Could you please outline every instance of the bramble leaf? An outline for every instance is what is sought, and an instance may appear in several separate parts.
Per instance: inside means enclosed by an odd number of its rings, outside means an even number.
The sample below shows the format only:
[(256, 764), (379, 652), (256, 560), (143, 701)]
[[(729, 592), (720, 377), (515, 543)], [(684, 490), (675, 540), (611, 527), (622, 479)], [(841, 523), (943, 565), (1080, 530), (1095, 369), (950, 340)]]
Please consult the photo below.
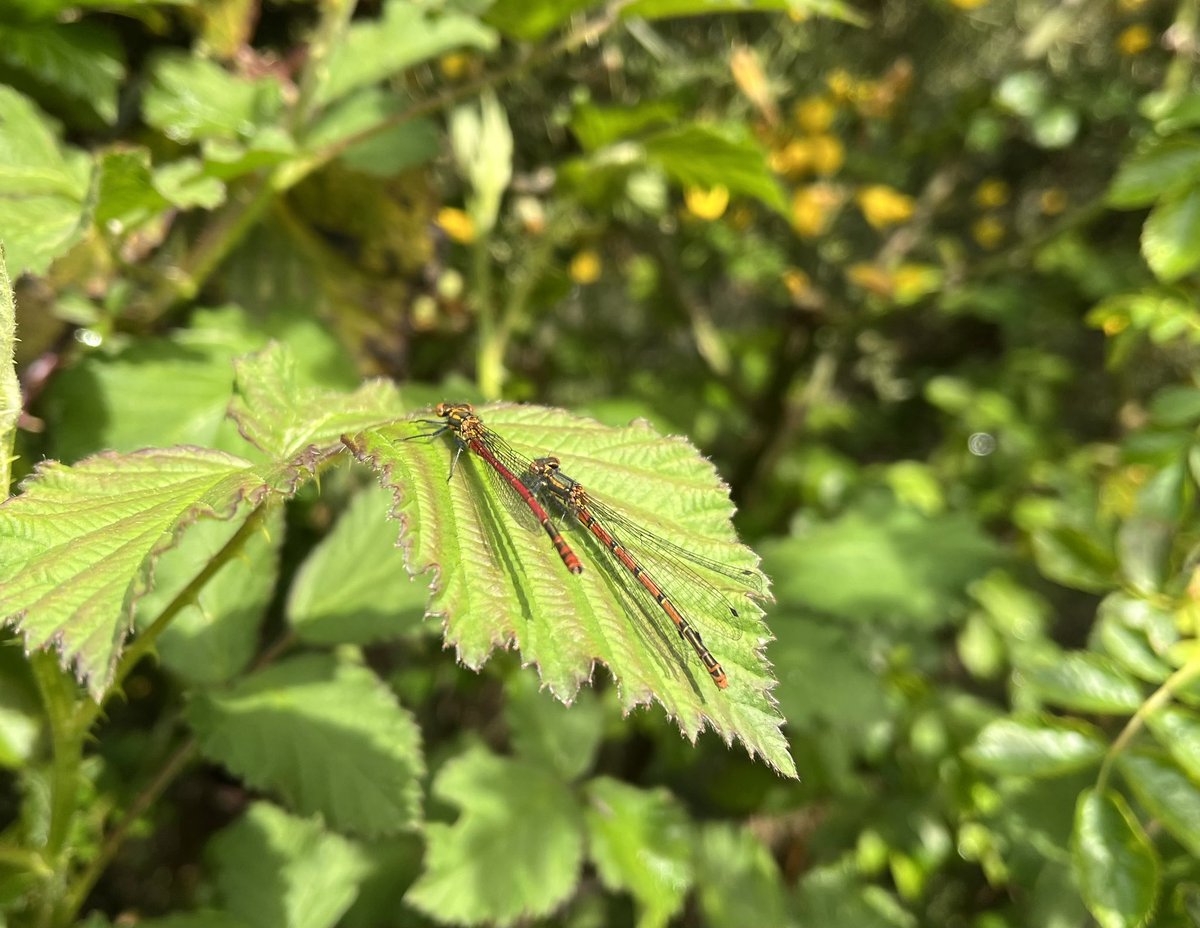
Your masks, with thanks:
[(388, 517), (392, 497), (380, 487), (358, 493), (327, 535), (312, 551), (301, 566), (290, 589), (286, 609), (289, 622), (304, 640), (316, 643), (366, 643), (420, 632), (429, 592), (428, 578), (410, 577), (397, 556), (395, 523)]
[(694, 879), (689, 821), (682, 809), (666, 789), (643, 790), (607, 777), (600, 777), (587, 784), (588, 805), (584, 808), (589, 837), (589, 854), (604, 885), (611, 890), (631, 892), (642, 911), (638, 924), (647, 928), (666, 925), (671, 917), (678, 912)]
[(228, 690), (206, 692), (192, 701), (188, 714), (203, 752), (258, 788), (277, 791), (301, 813), (320, 812), (335, 827), (370, 836), (388, 834), (413, 826), (420, 816), (420, 778), (424, 771), (419, 730), (410, 715), (398, 705), (393, 694), (366, 668), (336, 661), (327, 655), (308, 655), (288, 660), (246, 677)]
[(1141, 686), (1110, 658), (1087, 651), (1069, 651), (1054, 655), (1044, 654), (1020, 669), (1021, 676), (1029, 687), (1048, 703), (1082, 712), (1109, 714), (1123, 714), (1135, 711), (1144, 698)]
[(3, 244), (0, 242), (0, 499), (7, 498), (12, 478), (11, 471), (16, 429), (22, 408), (22, 398), (15, 365), (16, 320), (12, 289), (7, 272)]
[(1147, 924), (1154, 907), (1159, 881), (1159, 862), (1151, 844), (1123, 798), (1117, 793), (1086, 789), (1078, 798), (1072, 842), (1072, 860), (1075, 877), (1088, 909), (1102, 928), (1133, 928)]
[(216, 888), (226, 910), (252, 928), (332, 928), (350, 905), (369, 867), (362, 852), (345, 838), (325, 831), (318, 822), (297, 818), (263, 801), (253, 804), (243, 817), (213, 837), (208, 849), (214, 863)]
[(313, 461), (341, 448), (340, 435), (388, 420), (400, 414), (396, 390), (389, 381), (369, 381), (352, 394), (309, 386), (299, 378), (296, 361), (289, 350), (279, 343), (272, 343), (260, 352), (234, 361), (237, 391), (230, 405), (230, 412), (243, 436), (259, 449), (278, 459), (304, 458)]
[(699, 847), (699, 874), (696, 892), (705, 924), (717, 928), (741, 928), (748, 925), (788, 925), (785, 890), (779, 868), (769, 849), (751, 830), (723, 823), (705, 825)]
[(344, 40), (333, 49), (328, 66), (329, 76), (318, 95), (318, 101), (323, 104), (335, 100), (356, 88), (375, 83), (428, 59), (461, 47), (489, 50), (496, 45), (497, 35), (476, 18), (448, 9), (431, 9), (401, 0), (389, 0), (384, 5), (382, 16), (378, 21), (353, 23)]
[(584, 836), (581, 810), (570, 788), (542, 766), (511, 760), (474, 748), (445, 764), (435, 779), (432, 794), (462, 810), (453, 825), (428, 824), (425, 871), (408, 892), (404, 901), (443, 923), (508, 925), (547, 915), (566, 900), (578, 880), (583, 857)]
[(770, 638), (757, 604), (766, 585), (753, 552), (736, 541), (727, 491), (710, 464), (685, 439), (660, 437), (645, 422), (618, 429), (542, 407), (495, 405), (477, 412), (523, 456), (560, 455), (563, 472), (583, 483), (596, 499), (608, 501), (629, 520), (687, 551), (715, 561), (740, 579), (696, 567), (727, 601), (723, 606), (709, 600), (707, 611), (695, 605), (688, 574), (668, 575), (670, 567), (643, 543), (633, 552), (656, 581), (701, 633), (729, 676), (729, 689), (720, 692), (666, 616), (648, 597), (639, 599), (641, 587), (606, 547), (601, 545), (571, 516), (561, 513), (561, 528), (587, 567), (580, 576), (569, 574), (546, 538), (483, 460), (464, 453), (452, 480), (446, 481), (454, 448), (447, 435), (432, 441), (405, 441), (422, 431), (415, 422), (400, 422), (345, 438), (355, 455), (382, 473), (383, 484), (396, 489), (402, 541), (410, 571), (436, 570), (430, 611), (445, 617), (447, 639), (467, 666), (479, 668), (497, 645), (518, 647), (524, 659), (538, 665), (543, 684), (561, 700), (571, 700), (598, 660), (612, 669), (625, 710), (657, 699), (690, 740), (709, 726), (728, 742), (735, 738), (786, 775), (794, 775), (794, 766), (779, 727), (783, 723), (770, 692), (775, 683), (761, 650)]
[(10, 87), (0, 85), (0, 235), (6, 248), (9, 273), (15, 277), (25, 273), (43, 274), (54, 259), (63, 254), (78, 241), (86, 228), (85, 203), (92, 163), (86, 154), (59, 141), (56, 127), (31, 101)]
[(270, 489), (248, 461), (220, 452), (198, 448), (179, 447), (170, 449), (150, 449), (129, 454), (102, 453), (70, 467), (56, 462), (43, 463), (25, 484), (23, 493), (0, 504), (0, 620), (16, 625), (30, 649), (55, 646), (65, 663), (73, 663), (92, 695), (98, 698), (109, 684), (121, 644), (130, 626), (133, 603), (149, 587), (156, 558), (172, 545), (177, 533), (200, 518), (232, 519), (244, 505), (258, 506)]

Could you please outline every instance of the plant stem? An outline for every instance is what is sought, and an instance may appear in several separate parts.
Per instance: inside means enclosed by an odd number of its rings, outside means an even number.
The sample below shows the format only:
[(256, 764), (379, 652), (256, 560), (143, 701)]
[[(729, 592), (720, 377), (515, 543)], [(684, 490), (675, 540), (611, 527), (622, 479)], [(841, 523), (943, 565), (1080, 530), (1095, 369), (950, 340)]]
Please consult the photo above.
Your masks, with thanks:
[(356, 8), (357, 0), (324, 0), (322, 17), (309, 44), (309, 53), (299, 83), (300, 89), (299, 98), (290, 115), (290, 127), (294, 133), (303, 129), (313, 114), (317, 97), (329, 74), (329, 58), (332, 51), (339, 43), (347, 28)]
[(1138, 708), (1110, 747), (1106, 754), (1097, 777), (1096, 786), (1097, 792), (1103, 792), (1107, 785), (1113, 763), (1144, 725), (1146, 719), (1156, 711), (1172, 701), (1175, 693), (1193, 679), (1200, 676), (1200, 656), (1191, 660), (1173, 674)]
[(196, 753), (197, 743), (194, 736), (189, 738), (172, 753), (153, 779), (136, 797), (118, 824), (106, 836), (98, 854), (92, 859), (86, 868), (75, 880), (65, 895), (65, 900), (59, 912), (58, 923), (65, 925), (73, 922), (96, 882), (112, 860), (129, 830), (137, 821), (165, 791)]

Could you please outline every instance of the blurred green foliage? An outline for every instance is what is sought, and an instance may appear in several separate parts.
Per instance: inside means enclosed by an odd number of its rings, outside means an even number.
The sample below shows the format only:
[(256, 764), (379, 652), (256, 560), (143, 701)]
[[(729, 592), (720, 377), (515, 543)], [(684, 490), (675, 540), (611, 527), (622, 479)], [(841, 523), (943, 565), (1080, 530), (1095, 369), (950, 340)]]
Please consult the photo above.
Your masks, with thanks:
[[(851, 6), (832, 0), (570, 0), (8, 0), (0, 19), (0, 474), (20, 493), (0, 507), (0, 616), (13, 627), (0, 654), (0, 903), (8, 925), (117, 924), (319, 928), (421, 924), (809, 926), (848, 928), (1200, 925), (1200, 527), (1195, 500), (1200, 473), (1200, 96), (1194, 75), (1200, 8), (1193, 0), (1064, 5), (1046, 0), (932, 0)], [(339, 440), (437, 401), (506, 399), (562, 406), (615, 426), (639, 416), (702, 447), (731, 487), (741, 539), (760, 552), (776, 601), (766, 606), (779, 711), (799, 782), (704, 733), (692, 745), (660, 711), (632, 711), (603, 668), (564, 707), (514, 655), (464, 653), (451, 615), (422, 620), (431, 577), (405, 578), (388, 499)], [(471, 619), (487, 653), (513, 633), (479, 605)], [(774, 734), (779, 717), (766, 711), (720, 731)]]

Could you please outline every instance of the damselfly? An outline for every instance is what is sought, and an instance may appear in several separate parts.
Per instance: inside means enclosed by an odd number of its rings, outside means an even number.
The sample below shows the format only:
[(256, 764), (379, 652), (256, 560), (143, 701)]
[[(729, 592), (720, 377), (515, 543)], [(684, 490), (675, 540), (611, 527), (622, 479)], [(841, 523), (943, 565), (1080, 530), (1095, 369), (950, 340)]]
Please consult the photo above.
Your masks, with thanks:
[(438, 403), (434, 411), (440, 420), (418, 420), (423, 424), (434, 426), (434, 430), (418, 437), (435, 437), (448, 431), (453, 434), (456, 446), (448, 479), (452, 479), (455, 468), (463, 449), (468, 450), (484, 461), (507, 484), (512, 488), (532, 513), (548, 536), (567, 569), (573, 573), (581, 573), (583, 566), (534, 494), (518, 476), (528, 473), (532, 463), (512, 449), (503, 439), (485, 426), (468, 403)]
[(526, 479), (532, 492), (554, 501), (557, 506), (580, 522), (636, 581), (671, 620), (682, 639), (690, 645), (717, 686), (722, 689), (728, 687), (728, 678), (722, 666), (708, 649), (699, 633), (676, 604), (685, 602), (716, 625), (731, 639), (740, 638), (740, 631), (728, 621), (739, 617), (736, 608), (699, 570), (725, 577), (739, 587), (758, 586), (753, 571), (733, 568), (691, 552), (642, 528), (619, 513), (616, 509), (593, 497), (580, 483), (561, 472), (559, 459), (543, 456), (529, 463)]

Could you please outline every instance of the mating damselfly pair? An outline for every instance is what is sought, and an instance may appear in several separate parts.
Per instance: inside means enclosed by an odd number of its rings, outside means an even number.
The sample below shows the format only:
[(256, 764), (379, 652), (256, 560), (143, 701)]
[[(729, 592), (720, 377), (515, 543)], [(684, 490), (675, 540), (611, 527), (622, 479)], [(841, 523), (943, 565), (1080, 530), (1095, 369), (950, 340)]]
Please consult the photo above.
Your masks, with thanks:
[(759, 588), (755, 571), (731, 567), (681, 547), (642, 527), (564, 472), (560, 459), (550, 455), (534, 458), (523, 456), (485, 424), (467, 403), (439, 403), (433, 412), (438, 418), (417, 421), (432, 428), (414, 437), (432, 438), (449, 433), (456, 444), (449, 475), (451, 479), (463, 450), (479, 458), (516, 496), (546, 533), (567, 570), (579, 575), (585, 567), (555, 523), (551, 513), (579, 523), (605, 553), (613, 576), (621, 578), (629, 597), (648, 606), (646, 610), (667, 615), (679, 635), (695, 653), (718, 688), (728, 687), (727, 673), (705, 644), (696, 623), (734, 641), (742, 635), (734, 622), (739, 615), (728, 594), (717, 588), (709, 577), (726, 578), (735, 588)]

